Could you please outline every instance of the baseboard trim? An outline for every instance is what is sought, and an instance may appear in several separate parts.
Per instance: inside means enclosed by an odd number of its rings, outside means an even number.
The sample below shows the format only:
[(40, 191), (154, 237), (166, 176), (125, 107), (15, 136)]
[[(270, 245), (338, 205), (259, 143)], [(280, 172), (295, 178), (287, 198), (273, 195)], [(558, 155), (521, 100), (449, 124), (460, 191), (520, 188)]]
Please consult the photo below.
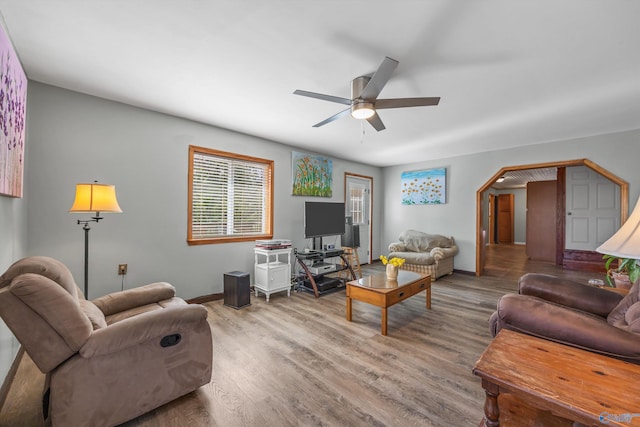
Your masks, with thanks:
[(224, 295), (223, 293), (219, 293), (217, 294), (213, 294), (196, 297), (185, 301), (188, 303), (191, 304), (201, 304), (205, 303), (224, 299)]
[(24, 347), (20, 346), (17, 353), (7, 374), (0, 388), (0, 411), (4, 406), (5, 402), (11, 388), (24, 353)]
[(454, 269), (453, 272), (459, 274), (474, 276), (477, 274), (474, 272), (462, 270), (456, 269)]

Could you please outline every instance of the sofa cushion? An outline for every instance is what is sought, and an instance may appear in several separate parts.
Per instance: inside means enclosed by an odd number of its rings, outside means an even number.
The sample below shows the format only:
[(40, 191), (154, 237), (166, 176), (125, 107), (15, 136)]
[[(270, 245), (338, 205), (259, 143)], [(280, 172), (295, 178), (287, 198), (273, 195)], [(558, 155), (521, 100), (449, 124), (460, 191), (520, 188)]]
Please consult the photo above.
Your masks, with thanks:
[(399, 238), (404, 244), (407, 250), (415, 252), (428, 252), (437, 247), (448, 248), (454, 245), (450, 238), (440, 235), (433, 235), (414, 230), (406, 230), (400, 234)]
[(629, 308), (625, 314), (625, 320), (628, 326), (628, 330), (631, 332), (638, 333), (640, 334), (640, 302), (637, 302)]
[(107, 327), (107, 325), (104, 314), (100, 310), (96, 305), (89, 301), (80, 298), (79, 303), (81, 309), (88, 318), (89, 319), (94, 330), (102, 328)]
[(624, 328), (630, 323), (624, 318), (628, 311), (633, 306), (640, 301), (640, 281), (637, 281), (631, 288), (628, 293), (610, 313), (607, 317), (607, 322), (612, 325)]
[(426, 252), (393, 252), (389, 254), (390, 258), (396, 257), (404, 259), (407, 264), (430, 265), (435, 263), (435, 259), (430, 253)]

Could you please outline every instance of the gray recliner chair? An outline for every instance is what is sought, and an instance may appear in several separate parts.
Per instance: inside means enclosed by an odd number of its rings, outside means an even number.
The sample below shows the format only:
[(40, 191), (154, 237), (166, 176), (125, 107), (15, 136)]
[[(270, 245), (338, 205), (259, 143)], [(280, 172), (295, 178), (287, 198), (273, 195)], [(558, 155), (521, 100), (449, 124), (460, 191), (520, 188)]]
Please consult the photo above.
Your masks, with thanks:
[(565, 344), (628, 361), (640, 365), (640, 281), (636, 282), (626, 296), (604, 289), (586, 285), (546, 274), (528, 273), (521, 277), (519, 281), (518, 294), (506, 294), (499, 299), (496, 312), (490, 318), (490, 329), (493, 336), (504, 328)]
[(108, 295), (89, 301), (84, 298), (68, 269), (59, 261), (46, 257), (28, 257), (14, 263), (0, 278), (0, 315), (39, 369), (47, 375), (43, 401), (43, 410), (46, 424), (57, 426), (113, 426), (134, 418), (194, 390), (210, 381), (212, 372), (212, 340), (206, 309), (200, 305), (190, 305), (175, 296), (175, 289), (167, 283), (156, 283)]

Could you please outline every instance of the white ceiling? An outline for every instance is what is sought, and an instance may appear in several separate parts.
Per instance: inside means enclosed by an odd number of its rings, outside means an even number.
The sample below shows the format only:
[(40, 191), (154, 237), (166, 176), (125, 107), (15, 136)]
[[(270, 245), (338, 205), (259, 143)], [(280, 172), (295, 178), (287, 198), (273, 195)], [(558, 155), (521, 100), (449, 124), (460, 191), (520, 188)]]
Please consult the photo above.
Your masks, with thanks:
[[(467, 1), (315, 0), (0, 0), (0, 10), (29, 79), (297, 146), (302, 149), (381, 166), (409, 163), (485, 151), (640, 128), (640, 2), (635, 0), (473, 0)], [(440, 106), (382, 110), (379, 114), (387, 129), (377, 133), (369, 124), (347, 116), (317, 129), (311, 126), (343, 109), (343, 105), (292, 95), (295, 88), (349, 98), (351, 79), (374, 72), (386, 55), (400, 62), (380, 98), (441, 96)]]

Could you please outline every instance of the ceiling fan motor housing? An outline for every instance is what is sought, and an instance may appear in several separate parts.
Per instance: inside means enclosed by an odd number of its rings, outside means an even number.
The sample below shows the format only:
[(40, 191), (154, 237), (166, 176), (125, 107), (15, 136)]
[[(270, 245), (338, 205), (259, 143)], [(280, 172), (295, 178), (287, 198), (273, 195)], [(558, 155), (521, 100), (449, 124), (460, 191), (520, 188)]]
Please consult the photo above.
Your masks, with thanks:
[(353, 100), (358, 99), (369, 82), (371, 78), (366, 76), (361, 76), (352, 80), (351, 91), (351, 99)]

